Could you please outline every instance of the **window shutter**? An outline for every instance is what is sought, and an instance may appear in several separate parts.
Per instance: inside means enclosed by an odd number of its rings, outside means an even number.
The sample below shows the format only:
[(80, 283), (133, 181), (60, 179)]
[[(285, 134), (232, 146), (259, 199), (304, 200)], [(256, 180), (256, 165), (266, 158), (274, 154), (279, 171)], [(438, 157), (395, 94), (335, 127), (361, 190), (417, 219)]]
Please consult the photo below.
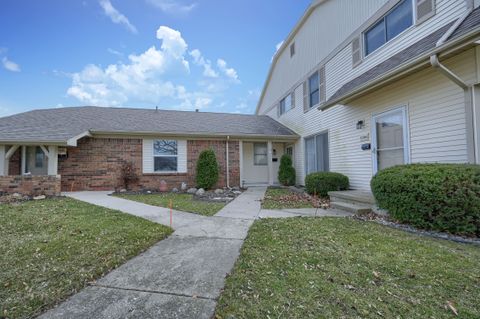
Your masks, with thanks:
[(296, 90), (292, 91), (291, 96), (291, 107), (292, 109), (295, 108), (295, 91)]
[(326, 101), (326, 81), (325, 66), (322, 66), (319, 71), (319, 87), (320, 101), (321, 103)]
[(308, 80), (303, 83), (303, 108), (305, 114), (309, 109), (309, 105), (308, 86)]
[(178, 173), (187, 173), (187, 141), (185, 140), (178, 140), (177, 143), (177, 157), (178, 155), (177, 162), (177, 169)]
[(435, 0), (415, 0), (416, 6), (416, 22), (417, 24), (421, 23), (425, 21), (434, 15), (435, 15)]
[(352, 40), (351, 47), (352, 45), (352, 61), (353, 67), (357, 66), (361, 61), (362, 60), (361, 43), (361, 37), (359, 36)]
[(154, 173), (153, 154), (153, 140), (149, 139), (144, 139), (143, 142), (143, 150), (142, 154), (143, 160), (143, 166), (142, 170), (144, 174)]

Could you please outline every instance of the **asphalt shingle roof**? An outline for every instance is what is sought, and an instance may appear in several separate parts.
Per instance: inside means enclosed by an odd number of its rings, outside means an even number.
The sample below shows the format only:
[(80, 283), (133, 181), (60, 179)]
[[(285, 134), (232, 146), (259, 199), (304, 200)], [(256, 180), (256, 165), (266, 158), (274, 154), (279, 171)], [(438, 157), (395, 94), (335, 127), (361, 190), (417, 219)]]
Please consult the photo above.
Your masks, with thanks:
[[(345, 96), (351, 93), (366, 83), (382, 78), (384, 75), (405, 63), (409, 62), (435, 48), (438, 41), (448, 30), (455, 22), (455, 20), (432, 33), (410, 46), (379, 64), (345, 84), (331, 96), (325, 104), (326, 106), (330, 105)], [(474, 29), (480, 25), (480, 8), (477, 8), (462, 22), (453, 34), (449, 37), (448, 41), (459, 37)]]
[(36, 110), (0, 118), (0, 141), (7, 142), (37, 141), (48, 142), (64, 142), (85, 132), (134, 133), (145, 133), (199, 135), (217, 135), (221, 134), (235, 136), (277, 136), (296, 137), (295, 133), (278, 122), (267, 116), (219, 113), (177, 111), (146, 109), (94, 107), (93, 106)]

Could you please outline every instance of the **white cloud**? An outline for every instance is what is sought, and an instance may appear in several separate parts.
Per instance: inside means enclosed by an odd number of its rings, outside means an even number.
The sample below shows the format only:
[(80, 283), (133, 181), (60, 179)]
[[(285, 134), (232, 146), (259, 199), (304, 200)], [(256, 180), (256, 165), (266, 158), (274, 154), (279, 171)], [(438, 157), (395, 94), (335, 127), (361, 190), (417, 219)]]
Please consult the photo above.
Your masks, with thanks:
[(219, 74), (212, 68), (211, 62), (210, 60), (206, 60), (202, 55), (202, 54), (199, 49), (195, 49), (189, 52), (190, 56), (192, 56), (195, 64), (203, 67), (204, 69), (203, 75), (206, 77), (214, 78), (218, 78)]
[(187, 50), (187, 45), (179, 32), (163, 26), (157, 30), (157, 38), (163, 42), (159, 51), (153, 46), (140, 55), (131, 54), (128, 58), (130, 63), (122, 63), (112, 64), (103, 69), (95, 65), (88, 65), (80, 72), (72, 74), (72, 86), (68, 89), (67, 94), (85, 103), (97, 105), (108, 105), (115, 106), (122, 105), (132, 98), (138, 100), (156, 102), (161, 97), (174, 97), (176, 93), (175, 85), (169, 81), (164, 81), (160, 78), (168, 71), (177, 70), (189, 73), (189, 63), (183, 58)]
[(7, 57), (3, 57), (2, 60), (3, 67), (7, 70), (13, 72), (19, 72), (21, 71), (20, 66), (16, 63), (10, 60)]
[(107, 51), (112, 54), (118, 57), (122, 57), (123, 59), (124, 55), (122, 52), (115, 50), (111, 48), (108, 48)]
[(163, 11), (170, 14), (186, 14), (193, 10), (197, 5), (196, 3), (184, 4), (182, 3), (178, 0), (147, 0), (147, 2), (158, 8)]
[[(160, 26), (156, 34), (161, 43), (160, 48), (153, 46), (141, 54), (129, 54), (127, 61), (120, 61), (104, 67), (92, 64), (86, 65), (81, 71), (71, 74), (72, 83), (66, 94), (87, 105), (122, 106), (128, 103), (136, 103), (188, 110), (209, 108), (213, 106), (216, 100), (222, 98), (224, 93), (233, 85), (240, 83), (236, 71), (228, 66), (224, 60), (220, 59), (218, 65), (213, 64), (197, 49), (189, 52), (187, 44), (180, 32), (165, 26)], [(202, 70), (201, 74), (190, 72), (190, 62)], [(215, 104), (215, 108), (220, 108), (219, 104)], [(199, 75), (199, 79), (192, 77)]]
[(218, 59), (217, 61), (217, 65), (222, 72), (229, 78), (235, 81), (239, 81), (238, 79), (238, 75), (235, 69), (227, 67), (227, 63), (226, 61), (222, 59)]
[(110, 1), (111, 0), (99, 0), (99, 5), (103, 8), (105, 15), (107, 15), (114, 23), (124, 25), (130, 32), (134, 33), (138, 33), (136, 27), (132, 24), (130, 22), (126, 16), (121, 13), (115, 8), (113, 6)]

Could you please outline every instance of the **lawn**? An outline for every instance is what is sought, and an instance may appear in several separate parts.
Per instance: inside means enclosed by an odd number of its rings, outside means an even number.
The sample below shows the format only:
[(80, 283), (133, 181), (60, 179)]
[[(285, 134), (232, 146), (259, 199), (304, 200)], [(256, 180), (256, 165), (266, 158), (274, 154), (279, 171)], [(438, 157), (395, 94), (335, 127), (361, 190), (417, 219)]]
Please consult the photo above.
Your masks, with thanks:
[(171, 232), (169, 228), (129, 215), (69, 199), (48, 199), (41, 201), (32, 201), (14, 205), (0, 205), (0, 318), (27, 318), (32, 317), (53, 306), (67, 297), (149, 247), (168, 236)]
[(314, 207), (312, 203), (308, 198), (301, 194), (296, 193), (289, 189), (283, 188), (277, 188), (269, 187), (262, 202), (262, 209), (285, 209), (308, 208), (312, 208)]
[(176, 210), (198, 214), (208, 216), (213, 216), (227, 204), (224, 203), (210, 202), (195, 200), (191, 194), (167, 193), (161, 194), (124, 194), (114, 195), (122, 198), (139, 202), (155, 206), (165, 207), (168, 208), (171, 200), (172, 202), (172, 208)]
[(320, 218), (296, 218), (283, 220), (266, 219), (254, 222), (233, 272), (227, 279), (226, 286), (217, 306), (216, 318), (453, 318), (458, 311), (458, 318), (480, 318), (480, 247), (416, 236), (370, 222), (363, 222), (350, 219)]

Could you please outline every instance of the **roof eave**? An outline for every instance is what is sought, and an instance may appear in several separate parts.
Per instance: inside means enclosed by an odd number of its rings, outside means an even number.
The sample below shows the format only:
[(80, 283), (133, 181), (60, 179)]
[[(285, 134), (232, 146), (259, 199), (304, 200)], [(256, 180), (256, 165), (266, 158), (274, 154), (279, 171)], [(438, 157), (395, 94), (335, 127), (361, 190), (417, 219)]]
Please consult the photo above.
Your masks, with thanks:
[(328, 0), (314, 0), (306, 10), (301, 18), (289, 34), (282, 44), (273, 57), (267, 77), (265, 82), (258, 102), (256, 108), (255, 114), (257, 115), (266, 92), (267, 87), (271, 79), (273, 73), (273, 69), (274, 69), (282, 52), (287, 48), (292, 40), (316, 8)]
[(274, 135), (254, 134), (242, 133), (244, 134), (223, 132), (218, 133), (194, 132), (164, 132), (142, 131), (137, 131), (133, 132), (129, 131), (110, 131), (90, 130), (91, 136), (100, 135), (108, 135), (131, 136), (168, 136), (189, 137), (193, 137), (197, 138), (201, 137), (206, 138), (217, 138), (221, 137), (226, 138), (228, 137), (232, 139), (261, 139), (284, 140), (295, 140), (299, 138), (299, 136), (295, 134), (289, 135)]
[(339, 104), (346, 103), (365, 93), (365, 91), (373, 89), (377, 87), (382, 86), (386, 83), (390, 82), (416, 70), (416, 69), (429, 64), (429, 57), (435, 54), (439, 54), (443, 51), (459, 45), (469, 45), (473, 38), (477, 38), (480, 31), (480, 27), (478, 27), (460, 37), (446, 43), (427, 52), (416, 58), (401, 65), (389, 72), (366, 83), (353, 91), (331, 101), (328, 101), (324, 104), (318, 107), (318, 110), (322, 111)]

